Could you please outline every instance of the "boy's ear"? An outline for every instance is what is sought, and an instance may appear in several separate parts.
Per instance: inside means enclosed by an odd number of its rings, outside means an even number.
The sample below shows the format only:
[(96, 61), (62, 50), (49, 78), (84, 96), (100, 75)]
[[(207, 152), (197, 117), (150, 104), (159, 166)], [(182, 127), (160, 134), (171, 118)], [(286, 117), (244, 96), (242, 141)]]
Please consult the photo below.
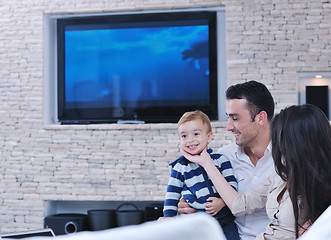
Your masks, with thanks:
[(213, 135), (212, 131), (211, 130), (208, 134), (208, 143), (210, 143), (212, 141)]

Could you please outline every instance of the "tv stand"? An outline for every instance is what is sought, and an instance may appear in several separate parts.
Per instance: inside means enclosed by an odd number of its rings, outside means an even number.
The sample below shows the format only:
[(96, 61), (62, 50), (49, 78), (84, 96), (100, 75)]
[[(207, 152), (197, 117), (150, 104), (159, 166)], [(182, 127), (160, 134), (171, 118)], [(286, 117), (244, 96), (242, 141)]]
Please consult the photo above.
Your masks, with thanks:
[(144, 124), (145, 122), (146, 121), (138, 120), (118, 120), (117, 123), (120, 124)]

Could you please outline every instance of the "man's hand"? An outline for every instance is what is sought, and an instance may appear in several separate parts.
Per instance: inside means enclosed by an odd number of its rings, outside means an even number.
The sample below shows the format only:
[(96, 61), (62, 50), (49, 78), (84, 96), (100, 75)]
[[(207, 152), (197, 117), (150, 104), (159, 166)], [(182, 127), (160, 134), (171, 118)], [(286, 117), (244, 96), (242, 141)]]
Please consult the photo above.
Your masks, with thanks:
[(181, 198), (178, 204), (178, 213), (179, 215), (191, 213), (196, 212), (197, 210), (193, 208), (188, 204), (184, 198)]
[(203, 167), (209, 162), (209, 163), (214, 165), (214, 164), (208, 152), (206, 147), (199, 155), (192, 155), (184, 150), (185, 149), (180, 148), (180, 151), (183, 156), (191, 162), (196, 163)]
[(225, 205), (224, 201), (220, 198), (214, 197), (209, 197), (207, 200), (208, 202), (205, 207), (206, 213), (211, 214), (213, 216), (215, 216)]

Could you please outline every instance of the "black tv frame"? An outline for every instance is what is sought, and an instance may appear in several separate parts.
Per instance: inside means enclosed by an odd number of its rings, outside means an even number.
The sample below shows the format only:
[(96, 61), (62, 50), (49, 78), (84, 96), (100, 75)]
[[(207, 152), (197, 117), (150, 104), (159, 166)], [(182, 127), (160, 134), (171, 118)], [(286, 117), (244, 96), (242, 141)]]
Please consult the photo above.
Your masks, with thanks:
[[(103, 123), (114, 123), (120, 120), (132, 120), (134, 119), (141, 120), (147, 123), (172, 123), (177, 122), (180, 117), (184, 112), (198, 109), (204, 112), (209, 116), (211, 120), (218, 120), (218, 113), (217, 58), (217, 11), (185, 11), (183, 12), (142, 13), (112, 15), (92, 16), (84, 16), (61, 18), (57, 20), (57, 48), (58, 92), (57, 96), (58, 108), (58, 119), (61, 124), (80, 124)], [(148, 24), (153, 25), (153, 22), (172, 21), (179, 21), (175, 24), (185, 21), (202, 21), (208, 20), (209, 30), (209, 84), (210, 100), (208, 105), (202, 106), (172, 106), (158, 107), (138, 108), (134, 109), (134, 115), (128, 118), (114, 118), (109, 113), (111, 109), (107, 108), (95, 108), (73, 109), (67, 109), (65, 105), (65, 77), (64, 28), (66, 25), (99, 24), (104, 24), (115, 23), (119, 27), (123, 26), (127, 23)], [(130, 108), (128, 111), (132, 111)]]

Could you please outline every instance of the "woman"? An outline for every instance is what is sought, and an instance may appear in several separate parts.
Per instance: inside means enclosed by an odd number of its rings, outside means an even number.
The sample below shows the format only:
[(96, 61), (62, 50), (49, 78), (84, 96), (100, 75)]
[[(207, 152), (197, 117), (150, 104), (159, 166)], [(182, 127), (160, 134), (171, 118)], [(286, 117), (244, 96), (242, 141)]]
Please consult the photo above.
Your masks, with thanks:
[(256, 239), (295, 239), (303, 233), (323, 212), (331, 203), (331, 127), (329, 121), (320, 109), (312, 105), (306, 105), (289, 107), (281, 111), (274, 119), (271, 126), (272, 154), (274, 161), (276, 173), (270, 175), (266, 181), (255, 189), (247, 191), (243, 194), (239, 194), (233, 190), (214, 166), (208, 154), (204, 151), (198, 156), (191, 156), (187, 153), (181, 150), (185, 157), (191, 161), (200, 164), (205, 170), (213, 182), (217, 190), (234, 215), (249, 214), (257, 210), (265, 207), (268, 215), (271, 221), (265, 232), (257, 236)]
[(312, 105), (305, 105), (301, 106), (293, 106), (284, 110), (278, 115), (274, 119), (271, 130), (272, 144), (272, 153), (275, 165), (276, 171), (283, 180), (287, 182), (287, 188), (292, 202), (295, 220), (295, 231), (297, 235), (301, 233), (315, 221), (331, 203), (331, 129), (329, 121), (320, 109)]

